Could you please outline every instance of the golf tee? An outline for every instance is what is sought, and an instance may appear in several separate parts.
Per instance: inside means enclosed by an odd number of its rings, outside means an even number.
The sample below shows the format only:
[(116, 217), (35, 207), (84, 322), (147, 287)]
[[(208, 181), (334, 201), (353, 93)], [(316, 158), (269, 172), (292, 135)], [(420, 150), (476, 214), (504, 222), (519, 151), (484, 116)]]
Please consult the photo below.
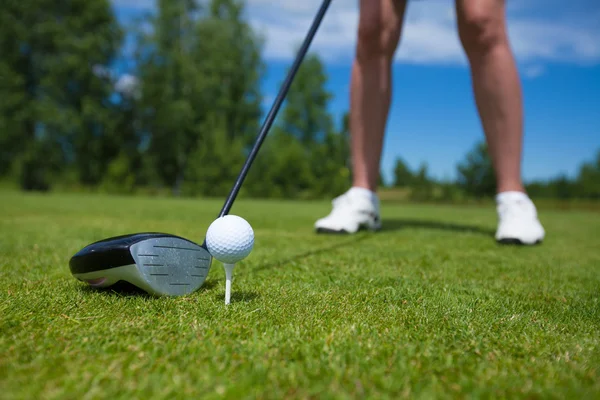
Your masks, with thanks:
[(225, 300), (225, 304), (229, 304), (230, 303), (231, 291), (231, 283), (234, 264), (224, 264), (225, 271), (226, 275), (226, 285)]

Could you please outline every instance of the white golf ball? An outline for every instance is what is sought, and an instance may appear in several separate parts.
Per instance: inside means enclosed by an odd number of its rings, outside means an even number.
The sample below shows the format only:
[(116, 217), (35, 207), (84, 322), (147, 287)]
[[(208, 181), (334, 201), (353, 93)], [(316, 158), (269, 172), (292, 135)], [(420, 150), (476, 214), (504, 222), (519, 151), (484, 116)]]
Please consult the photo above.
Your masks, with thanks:
[(232, 215), (227, 215), (217, 219), (209, 226), (206, 237), (206, 243), (210, 254), (216, 259), (224, 263), (233, 264), (247, 257), (250, 253), (254, 244), (254, 233), (252, 228), (246, 220), (238, 216)]

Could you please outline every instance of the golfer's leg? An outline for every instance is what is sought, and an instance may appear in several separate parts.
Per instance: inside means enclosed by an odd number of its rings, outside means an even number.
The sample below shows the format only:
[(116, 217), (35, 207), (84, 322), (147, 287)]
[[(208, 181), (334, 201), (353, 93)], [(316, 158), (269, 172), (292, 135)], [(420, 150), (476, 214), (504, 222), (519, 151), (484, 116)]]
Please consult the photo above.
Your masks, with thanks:
[(329, 215), (316, 221), (315, 227), (318, 232), (354, 233), (363, 228), (374, 230), (380, 229), (379, 202), (376, 193), (384, 133), (391, 101), (391, 68), (393, 56), (399, 41), (406, 0), (360, 0), (360, 13), (355, 56), (352, 68), (350, 91), (350, 125), (353, 180), (353, 187), (334, 201), (333, 209)]
[(497, 178), (497, 206), (499, 222), (495, 237), (498, 241), (504, 243), (534, 244), (544, 239), (545, 232), (537, 217), (537, 210), (533, 203), (525, 193), (521, 179), (521, 165), (523, 121), (521, 90), (515, 61), (507, 38), (504, 0), (456, 0), (459, 32), (460, 38), (470, 63), (475, 97)]
[(360, 0), (360, 13), (355, 56), (352, 69), (350, 92), (350, 123), (353, 178), (353, 186), (375, 191), (377, 187), (384, 134), (391, 100), (392, 60), (399, 41), (406, 4), (406, 0)]
[(484, 130), (497, 179), (497, 193), (509, 191), (524, 191), (521, 179), (521, 167), (523, 124), (522, 97), (518, 73), (507, 35), (505, 15), (505, 0), (456, 0), (459, 35), (470, 64), (475, 99)]

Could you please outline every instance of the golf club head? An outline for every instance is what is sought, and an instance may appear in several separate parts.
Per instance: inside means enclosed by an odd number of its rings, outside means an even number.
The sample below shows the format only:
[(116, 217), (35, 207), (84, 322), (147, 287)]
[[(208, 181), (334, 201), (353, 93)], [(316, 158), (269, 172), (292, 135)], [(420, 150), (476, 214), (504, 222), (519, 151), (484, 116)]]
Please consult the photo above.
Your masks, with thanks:
[(160, 296), (180, 296), (190, 294), (202, 286), (210, 270), (212, 258), (205, 246), (171, 234), (147, 232), (131, 234), (109, 238), (90, 244), (79, 251), (70, 260), (69, 265), (72, 275), (79, 280), (88, 283), (91, 287), (103, 288), (111, 286), (120, 281), (125, 281), (153, 295)]

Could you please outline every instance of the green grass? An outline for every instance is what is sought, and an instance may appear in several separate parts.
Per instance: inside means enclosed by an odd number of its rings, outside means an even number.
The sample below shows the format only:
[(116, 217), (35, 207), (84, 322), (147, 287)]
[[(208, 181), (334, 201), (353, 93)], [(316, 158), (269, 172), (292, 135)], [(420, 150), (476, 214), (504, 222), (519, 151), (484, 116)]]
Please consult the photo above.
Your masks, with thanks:
[(548, 233), (546, 243), (532, 248), (499, 246), (493, 240), (496, 218), (494, 208), (383, 204), (385, 230), (376, 234), (363, 233), (355, 236), (319, 236), (312, 233), (312, 222), (329, 210), (329, 202), (238, 201), (231, 212), (248, 218), (256, 233), (254, 252), (234, 270), (232, 305), (224, 306), (224, 271), (216, 261), (203, 288), (191, 296), (175, 298), (154, 298), (130, 292), (93, 291), (69, 276), (68, 258), (91, 241), (129, 232), (165, 231), (202, 242), (207, 228), (220, 209), (223, 200), (136, 198), (82, 195), (29, 195), (2, 191), (0, 219), (0, 390), (2, 399), (30, 399), (321, 398), (600, 398), (600, 213), (550, 210), (539, 213)]

